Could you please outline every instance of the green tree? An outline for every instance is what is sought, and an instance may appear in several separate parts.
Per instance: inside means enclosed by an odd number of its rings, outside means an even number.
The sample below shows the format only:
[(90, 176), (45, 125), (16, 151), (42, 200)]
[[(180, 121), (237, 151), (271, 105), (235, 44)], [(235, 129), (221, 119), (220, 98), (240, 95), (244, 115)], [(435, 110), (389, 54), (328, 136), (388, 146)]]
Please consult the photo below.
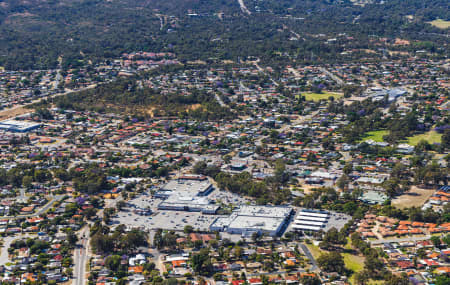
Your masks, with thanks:
[(32, 185), (33, 180), (34, 179), (30, 176), (27, 175), (22, 178), (22, 186), (28, 189), (30, 189)]
[[(387, 285), (407, 285), (411, 284), (410, 280), (409, 279), (405, 273), (403, 273), (403, 274), (399, 276), (391, 274), (390, 275), (387, 279), (384, 284)], [(439, 283), (434, 283), (437, 284)], [(445, 283), (448, 284), (450, 283)]]
[(188, 234), (192, 233), (194, 229), (193, 228), (191, 225), (186, 225), (184, 228), (184, 233)]
[(432, 236), (430, 239), (434, 246), (438, 248), (439, 248), (441, 244), (441, 240), (439, 236)]
[(307, 285), (320, 285), (321, 283), (320, 279), (316, 276), (302, 275), (299, 280), (300, 284)]
[(346, 189), (350, 181), (349, 177), (345, 174), (344, 174), (337, 180), (336, 185), (341, 189)]
[(442, 144), (445, 149), (450, 149), (450, 130), (448, 129), (447, 129), (442, 136), (441, 141)]
[(435, 285), (446, 285), (450, 284), (450, 277), (448, 276), (442, 275), (440, 275), (436, 277), (435, 281)]
[(67, 235), (67, 242), (71, 245), (75, 245), (78, 240), (78, 238), (74, 232), (72, 231), (74, 230), (68, 230)]
[(336, 272), (340, 274), (344, 274), (346, 271), (345, 265), (343, 257), (340, 253), (336, 252), (331, 252), (329, 253), (325, 253), (321, 254), (317, 260), (318, 265), (325, 271), (328, 272)]
[(213, 273), (214, 270), (209, 256), (209, 249), (207, 248), (203, 248), (197, 253), (192, 254), (191, 258), (191, 262), (192, 268), (195, 272), (201, 275), (208, 276)]
[(355, 273), (354, 279), (356, 284), (360, 285), (364, 285), (368, 284), (368, 283), (370, 279), (368, 274), (367, 271), (363, 270), (362, 271)]
[(351, 162), (347, 162), (344, 167), (343, 170), (344, 173), (348, 175), (349, 174), (353, 171), (353, 166)]
[(120, 265), (121, 259), (122, 258), (118, 255), (110, 255), (112, 256), (108, 256), (105, 260), (105, 266), (109, 269), (113, 271), (117, 271)]

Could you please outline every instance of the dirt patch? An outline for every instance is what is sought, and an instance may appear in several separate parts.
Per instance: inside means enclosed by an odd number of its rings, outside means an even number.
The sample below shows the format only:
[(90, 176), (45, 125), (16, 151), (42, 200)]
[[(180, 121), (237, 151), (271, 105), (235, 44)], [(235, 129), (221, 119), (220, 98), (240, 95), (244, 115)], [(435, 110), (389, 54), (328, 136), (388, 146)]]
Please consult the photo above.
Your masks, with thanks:
[(9, 17), (31, 17), (35, 16), (35, 15), (28, 12), (23, 12), (25, 13), (15, 13), (10, 15)]
[(147, 110), (147, 114), (148, 114), (152, 117), (154, 117), (154, 112), (155, 108), (153, 107), (152, 107)]
[(367, 99), (367, 97), (363, 97), (353, 96), (349, 98), (345, 98), (344, 101), (344, 105), (350, 105), (354, 102), (356, 101), (361, 102), (362, 102), (362, 101)]
[(15, 107), (11, 109), (1, 110), (0, 113), (0, 120), (3, 120), (12, 118), (17, 116), (26, 114), (32, 112), (32, 110), (24, 107), (22, 106), (18, 107)]
[(377, 52), (375, 50), (367, 49), (362, 49), (362, 51), (366, 52), (364, 53), (372, 54), (376, 54)]
[(197, 61), (190, 61), (186, 62), (189, 64), (196, 65), (204, 65), (208, 64), (204, 61), (200, 60), (195, 60)]
[(203, 106), (200, 104), (193, 104), (189, 106), (188, 106), (186, 110), (188, 111), (191, 110), (195, 110), (200, 108)]
[(431, 196), (435, 191), (434, 189), (427, 189), (419, 188), (415, 186), (412, 186), (410, 190), (407, 192), (393, 199), (392, 204), (396, 207), (401, 209), (415, 206), (416, 207), (421, 207)]
[(408, 52), (402, 51), (388, 51), (389, 55), (397, 55), (408, 56), (409, 54)]
[(297, 187), (303, 189), (303, 193), (307, 195), (312, 193), (316, 191), (313, 189), (321, 188), (321, 186), (319, 185), (311, 185), (304, 183), (303, 183)]

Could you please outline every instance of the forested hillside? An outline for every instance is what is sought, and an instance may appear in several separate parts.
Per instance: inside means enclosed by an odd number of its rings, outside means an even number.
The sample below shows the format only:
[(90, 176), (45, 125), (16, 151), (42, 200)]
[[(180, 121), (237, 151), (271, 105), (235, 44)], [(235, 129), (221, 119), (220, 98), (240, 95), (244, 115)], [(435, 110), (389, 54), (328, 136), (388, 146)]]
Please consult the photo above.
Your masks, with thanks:
[[(346, 48), (361, 49), (372, 48), (370, 38), (377, 37), (402, 38), (421, 41), (425, 49), (442, 55), (448, 53), (448, 30), (435, 28), (427, 22), (436, 19), (450, 20), (448, 2), (443, 0), (421, 1), (417, 0), (405, 1), (397, 0), (358, 5), (348, 1), (309, 0), (257, 1), (244, 1), (251, 14), (242, 12), (237, 0), (194, 0), (188, 1), (106, 0), (35, 0), (27, 1), (5, 0), (0, 3), (0, 65), (10, 69), (48, 68), (56, 66), (58, 57), (62, 56), (65, 64), (69, 65), (77, 59), (93, 60), (118, 57), (122, 52), (141, 51), (173, 51), (181, 60), (212, 59), (236, 59), (255, 56), (268, 61), (282, 60), (279, 55), (284, 53), (304, 61), (310, 60), (313, 53), (316, 60), (333, 61)], [(343, 34), (353, 38), (349, 43), (327, 43), (322, 36), (332, 37)]]

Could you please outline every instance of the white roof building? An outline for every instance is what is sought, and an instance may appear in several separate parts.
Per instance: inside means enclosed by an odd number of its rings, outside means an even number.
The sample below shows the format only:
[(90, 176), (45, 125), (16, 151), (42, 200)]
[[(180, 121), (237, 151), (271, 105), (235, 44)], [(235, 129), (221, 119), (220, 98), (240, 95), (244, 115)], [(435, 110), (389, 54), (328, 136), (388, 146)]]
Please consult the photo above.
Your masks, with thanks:
[(286, 225), (292, 213), (292, 208), (288, 207), (260, 206), (253, 206), (245, 205), (235, 211), (230, 216), (218, 218), (209, 228), (213, 231), (223, 231), (232, 234), (240, 234), (244, 236), (248, 236), (256, 232), (260, 234), (264, 233), (273, 236), (278, 235)]

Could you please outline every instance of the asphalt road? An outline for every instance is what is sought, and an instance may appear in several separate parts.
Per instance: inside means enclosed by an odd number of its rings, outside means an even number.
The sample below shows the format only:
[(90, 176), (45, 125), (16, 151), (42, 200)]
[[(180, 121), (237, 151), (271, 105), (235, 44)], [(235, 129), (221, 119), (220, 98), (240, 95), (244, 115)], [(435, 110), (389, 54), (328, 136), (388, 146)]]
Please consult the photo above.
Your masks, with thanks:
[[(75, 248), (74, 252), (74, 256), (73, 261), (74, 259), (73, 281), (72, 285), (83, 285), (87, 284), (86, 273), (87, 275), (86, 266), (87, 268), (87, 263), (89, 259), (88, 255), (89, 253), (89, 235), (90, 237), (89, 225), (84, 226), (77, 234), (78, 238), (78, 245), (82, 245)], [(114, 207), (118, 199), (113, 200), (107, 200), (105, 206), (106, 207)], [(103, 215), (103, 209), (99, 211), (98, 210), (97, 215), (101, 218)]]
[(308, 259), (309, 259), (312, 264), (311, 271), (315, 271), (318, 270), (318, 265), (316, 261), (313, 256), (309, 250), (306, 245), (302, 244), (300, 244), (300, 246), (302, 250), (305, 254)]
[(74, 277), (73, 281), (73, 285), (83, 285), (87, 284), (86, 275), (86, 267), (88, 259), (88, 248), (89, 226), (86, 226), (79, 231), (78, 236), (80, 247), (75, 248), (74, 253), (74, 269), (73, 273)]
[(225, 104), (217, 93), (214, 94), (215, 96), (216, 101), (220, 104), (221, 107), (227, 107), (227, 105)]
[[(320, 110), (318, 110), (308, 115), (302, 116), (301, 116), (297, 119), (293, 121), (289, 124), (284, 124), (281, 128), (277, 130), (280, 133), (282, 133), (287, 130), (297, 125), (310, 120), (316, 116), (318, 113), (319, 115)], [(255, 145), (260, 146), (258, 145), (262, 145), (262, 141), (268, 136), (261, 136), (255, 141)]]
[(240, 7), (242, 11), (243, 12), (249, 15), (251, 15), (251, 13), (245, 5), (244, 0), (238, 0)]
[(3, 240), (3, 245), (1, 249), (0, 260), (0, 266), (4, 266), (6, 263), (10, 262), (9, 258), (8, 249), (12, 243), (13, 241), (30, 237), (32, 237), (32, 235), (28, 234), (17, 234), (19, 235), (10, 236), (6, 236)]
[(331, 78), (339, 85), (344, 85), (345, 83), (342, 79), (332, 73), (325, 68), (321, 67), (320, 69), (322, 72), (326, 74)]
[(52, 207), (55, 202), (59, 201), (64, 198), (65, 195), (56, 195), (51, 197), (51, 201), (49, 202), (37, 211), (34, 213), (24, 215), (10, 216), (6, 216), (1, 218), (8, 219), (18, 219), (32, 217), (39, 216), (44, 213), (50, 208)]

